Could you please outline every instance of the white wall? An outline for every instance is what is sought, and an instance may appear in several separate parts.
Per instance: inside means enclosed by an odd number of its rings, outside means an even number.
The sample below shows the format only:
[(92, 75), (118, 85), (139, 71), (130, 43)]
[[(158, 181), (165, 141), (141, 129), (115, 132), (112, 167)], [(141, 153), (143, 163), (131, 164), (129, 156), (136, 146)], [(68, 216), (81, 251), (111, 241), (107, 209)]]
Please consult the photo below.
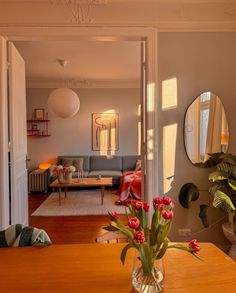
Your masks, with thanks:
[[(126, 155), (137, 154), (138, 150), (138, 107), (140, 98), (139, 93), (139, 89), (77, 89), (81, 104), (79, 112), (74, 117), (66, 119), (59, 118), (53, 113), (49, 112), (49, 119), (51, 120), (49, 128), (51, 133), (51, 137), (36, 138), (38, 137), (28, 137), (28, 156), (31, 160), (28, 166), (29, 169), (37, 167), (40, 162), (46, 162), (55, 158), (59, 155), (99, 155), (99, 151), (92, 151), (91, 146), (92, 145), (91, 134), (92, 127), (91, 123), (92, 113), (101, 112), (112, 110), (120, 114), (120, 120), (119, 151), (116, 152), (116, 155)], [(34, 108), (47, 108), (47, 98), (52, 89), (27, 89), (27, 117), (31, 118)]]
[[(170, 125), (176, 125), (177, 134), (176, 137), (176, 149), (173, 156), (174, 170), (174, 178), (171, 189), (166, 193), (173, 198), (175, 203), (175, 219), (171, 235), (172, 239), (179, 240), (187, 240), (187, 238), (178, 237), (177, 230), (180, 228), (191, 228), (192, 233), (200, 231), (203, 227), (198, 216), (200, 203), (211, 203), (212, 200), (207, 191), (201, 191), (201, 200), (191, 203), (191, 207), (187, 209), (182, 208), (178, 202), (178, 194), (182, 185), (188, 182), (193, 182), (201, 189), (209, 189), (208, 175), (211, 170), (197, 168), (190, 163), (185, 152), (183, 140), (183, 128), (185, 111), (195, 98), (204, 91), (210, 91), (216, 94), (220, 97), (225, 109), (229, 124), (230, 138), (229, 152), (236, 153), (236, 133), (235, 129), (236, 121), (235, 107), (236, 103), (236, 60), (235, 56), (236, 48), (236, 33), (160, 33), (158, 39), (158, 69), (159, 77), (158, 124), (159, 136), (158, 153), (161, 160), (159, 165), (160, 169), (160, 174), (163, 174), (162, 161), (163, 157), (163, 127)], [(176, 79), (177, 85), (177, 106), (164, 110), (162, 108), (162, 97), (163, 93), (162, 89), (163, 81)], [(200, 240), (214, 242), (222, 246), (226, 242), (221, 229), (221, 222), (213, 227), (197, 234), (194, 236)], [(213, 208), (210, 211), (210, 223), (212, 224), (225, 214)], [(167, 138), (166, 145), (169, 149), (169, 155), (171, 159), (171, 150), (174, 145), (171, 139), (173, 139), (173, 132), (171, 137)], [(167, 143), (171, 142), (171, 146)], [(163, 189), (159, 191), (162, 193)]]

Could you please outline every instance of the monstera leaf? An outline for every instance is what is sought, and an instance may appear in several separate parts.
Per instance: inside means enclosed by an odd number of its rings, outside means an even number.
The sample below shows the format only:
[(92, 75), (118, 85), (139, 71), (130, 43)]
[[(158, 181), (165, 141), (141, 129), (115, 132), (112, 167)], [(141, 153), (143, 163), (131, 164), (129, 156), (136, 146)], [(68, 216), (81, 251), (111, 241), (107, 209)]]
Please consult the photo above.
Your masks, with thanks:
[(226, 212), (235, 211), (235, 208), (229, 196), (223, 192), (219, 190), (217, 190), (214, 195), (213, 206), (216, 208), (218, 208)]

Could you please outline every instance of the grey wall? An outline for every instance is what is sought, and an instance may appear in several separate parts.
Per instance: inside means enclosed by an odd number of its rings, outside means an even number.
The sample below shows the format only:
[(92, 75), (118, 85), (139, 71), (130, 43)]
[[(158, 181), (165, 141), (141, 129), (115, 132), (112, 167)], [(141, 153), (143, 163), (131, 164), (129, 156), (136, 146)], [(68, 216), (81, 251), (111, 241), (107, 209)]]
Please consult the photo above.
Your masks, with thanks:
[[(236, 33), (160, 33), (158, 39), (158, 62), (159, 86), (158, 93), (158, 130), (159, 134), (158, 138), (159, 172), (163, 175), (162, 160), (162, 145), (163, 141), (162, 132), (163, 127), (170, 124), (177, 124), (177, 137), (176, 146), (174, 179), (171, 188), (167, 194), (173, 198), (175, 203), (175, 219), (171, 234), (171, 238), (175, 240), (182, 241), (195, 237), (203, 241), (211, 241), (221, 246), (227, 243), (224, 237), (221, 229), (221, 225), (226, 219), (206, 230), (201, 231), (203, 227), (198, 217), (199, 207), (200, 203), (211, 203), (211, 199), (207, 191), (202, 191), (200, 200), (191, 204), (190, 209), (185, 209), (180, 206), (178, 202), (178, 193), (182, 185), (187, 182), (193, 182), (201, 189), (208, 189), (209, 185), (208, 176), (210, 169), (200, 169), (193, 166), (189, 161), (185, 153), (183, 141), (183, 131), (184, 115), (187, 108), (198, 95), (205, 91), (211, 91), (220, 97), (224, 105), (229, 124), (230, 136), (230, 141), (229, 152), (236, 153), (236, 134), (235, 130), (236, 120), (235, 108), (236, 104), (236, 60), (235, 56), (236, 48)], [(171, 109), (164, 111), (161, 109), (162, 87), (162, 81), (167, 80), (175, 77), (177, 81), (177, 92), (178, 104), (176, 108)], [(210, 211), (210, 224), (214, 223), (225, 215), (218, 210), (212, 208)], [(178, 228), (191, 228), (192, 232), (198, 234), (184, 238), (178, 236)], [(164, 192), (160, 186), (160, 193)]]
[[(31, 169), (37, 167), (40, 162), (46, 162), (55, 158), (59, 155), (99, 155), (99, 152), (91, 150), (91, 123), (92, 113), (101, 112), (112, 110), (120, 114), (120, 122), (119, 151), (116, 152), (117, 155), (137, 154), (138, 150), (138, 107), (140, 99), (139, 93), (139, 89), (77, 89), (81, 104), (79, 112), (73, 118), (63, 119), (58, 117), (49, 111), (50, 127), (51, 137), (40, 138), (34, 137), (28, 137), (28, 156), (31, 160), (28, 166)], [(47, 108), (47, 98), (52, 89), (27, 89), (27, 115), (29, 119), (32, 116), (34, 108)]]

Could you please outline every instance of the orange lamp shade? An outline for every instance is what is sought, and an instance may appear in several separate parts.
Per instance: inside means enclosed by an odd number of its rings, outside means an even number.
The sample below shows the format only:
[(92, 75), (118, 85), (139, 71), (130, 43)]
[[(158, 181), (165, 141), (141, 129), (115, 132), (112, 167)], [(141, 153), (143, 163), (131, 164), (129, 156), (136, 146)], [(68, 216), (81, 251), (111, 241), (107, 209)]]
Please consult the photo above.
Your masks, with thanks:
[(49, 163), (42, 163), (40, 164), (39, 165), (39, 169), (44, 170), (48, 170), (46, 169), (50, 168), (51, 164)]

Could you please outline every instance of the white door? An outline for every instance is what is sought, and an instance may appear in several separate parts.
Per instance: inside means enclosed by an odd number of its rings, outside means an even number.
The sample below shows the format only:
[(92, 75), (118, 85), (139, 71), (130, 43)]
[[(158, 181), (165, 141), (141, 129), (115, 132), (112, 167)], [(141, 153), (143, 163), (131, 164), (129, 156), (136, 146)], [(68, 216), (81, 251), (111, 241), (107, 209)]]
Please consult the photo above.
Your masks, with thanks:
[(9, 205), (9, 170), (8, 149), (8, 106), (7, 83), (7, 42), (4, 38), (0, 36), (0, 231), (8, 227), (10, 222)]
[(9, 115), (10, 149), (10, 190), (11, 224), (21, 223), (20, 224), (28, 225), (28, 201), (27, 178), (26, 160), (27, 150), (26, 123), (26, 94), (25, 71), (25, 62), (15, 47), (13, 43), (9, 42), (8, 46), (9, 66)]

